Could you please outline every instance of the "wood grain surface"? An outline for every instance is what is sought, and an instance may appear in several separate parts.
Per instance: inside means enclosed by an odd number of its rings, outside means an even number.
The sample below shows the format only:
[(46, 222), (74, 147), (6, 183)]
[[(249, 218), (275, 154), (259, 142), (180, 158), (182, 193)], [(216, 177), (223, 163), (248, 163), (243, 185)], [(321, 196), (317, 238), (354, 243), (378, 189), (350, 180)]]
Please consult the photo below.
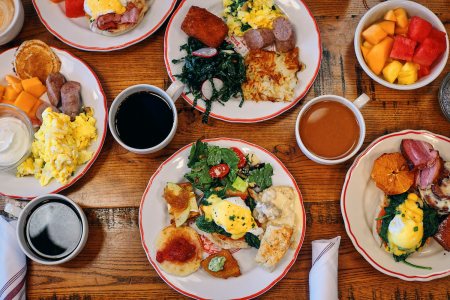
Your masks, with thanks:
[[(165, 284), (151, 267), (141, 246), (138, 224), (138, 214), (141, 197), (151, 175), (167, 157), (181, 147), (202, 137), (229, 137), (243, 139), (266, 148), (280, 158), (295, 177), (303, 194), (307, 216), (306, 238), (297, 261), (283, 280), (260, 298), (269, 299), (308, 299), (308, 275), (311, 265), (311, 240), (342, 236), (339, 259), (339, 299), (450, 299), (450, 278), (445, 278), (423, 283), (410, 283), (384, 275), (372, 268), (354, 248), (345, 231), (339, 204), (341, 190), (345, 175), (352, 161), (335, 166), (324, 166), (313, 163), (302, 154), (296, 143), (294, 133), (295, 120), (301, 104), (273, 120), (251, 125), (232, 124), (212, 119), (208, 125), (201, 124), (201, 115), (181, 99), (177, 103), (179, 126), (175, 138), (166, 149), (154, 156), (136, 155), (128, 152), (119, 146), (108, 133), (102, 152), (93, 166), (83, 178), (62, 193), (70, 197), (84, 208), (90, 223), (89, 240), (83, 252), (73, 261), (60, 266), (45, 266), (30, 262), (27, 283), (28, 299), (178, 299), (183, 297)], [(450, 124), (440, 112), (437, 96), (439, 85), (450, 69), (448, 64), (440, 76), (430, 85), (414, 91), (397, 91), (386, 88), (371, 80), (358, 65), (353, 48), (353, 34), (358, 22), (364, 13), (379, 2), (374, 0), (304, 0), (317, 20), (321, 33), (323, 48), (323, 59), (319, 75), (304, 101), (325, 94), (336, 94), (352, 99), (365, 92), (373, 99), (362, 111), (366, 121), (367, 131), (363, 149), (376, 138), (387, 133), (407, 129), (424, 129), (446, 136), (450, 136)], [(169, 81), (163, 59), (163, 39), (166, 23), (153, 35), (142, 42), (124, 50), (107, 53), (84, 52), (67, 46), (50, 34), (40, 22), (30, 0), (23, 0), (25, 11), (25, 24), (21, 33), (13, 42), (0, 48), (4, 50), (18, 45), (25, 40), (38, 38), (53, 46), (68, 50), (85, 61), (95, 70), (103, 85), (109, 104), (120, 91), (133, 84), (148, 83), (164, 88)], [(419, 1), (438, 15), (450, 33), (450, 4), (448, 0)]]

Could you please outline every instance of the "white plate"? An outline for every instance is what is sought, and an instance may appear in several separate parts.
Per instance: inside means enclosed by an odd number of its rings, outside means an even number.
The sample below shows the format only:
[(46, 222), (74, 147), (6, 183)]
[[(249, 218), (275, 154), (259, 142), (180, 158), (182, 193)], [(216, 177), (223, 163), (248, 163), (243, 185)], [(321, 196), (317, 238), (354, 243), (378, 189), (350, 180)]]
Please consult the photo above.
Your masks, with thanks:
[(381, 200), (384, 196), (383, 192), (376, 187), (370, 176), (374, 161), (384, 153), (399, 152), (401, 139), (413, 139), (425, 141), (433, 145), (434, 149), (438, 150), (444, 160), (450, 160), (450, 138), (424, 131), (405, 130), (400, 132), (388, 134), (377, 139), (361, 153), (350, 168), (346, 176), (341, 196), (341, 210), (347, 232), (357, 250), (374, 268), (388, 275), (409, 281), (426, 281), (450, 275), (450, 255), (432, 238), (431, 243), (425, 246), (422, 252), (416, 252), (407, 259), (413, 264), (432, 267), (432, 270), (417, 269), (400, 262), (395, 262), (393, 256), (380, 247), (380, 240), (374, 230), (374, 225)]
[(255, 153), (262, 162), (270, 163), (274, 168), (273, 185), (287, 185), (295, 188), (300, 200), (295, 206), (296, 222), (299, 226), (296, 238), (297, 243), (294, 249), (289, 249), (285, 256), (277, 266), (273, 272), (269, 272), (257, 266), (254, 260), (256, 249), (243, 249), (233, 254), (240, 266), (242, 275), (236, 278), (229, 278), (225, 280), (212, 277), (201, 269), (186, 277), (179, 277), (168, 274), (160, 269), (155, 259), (156, 255), (154, 244), (160, 231), (171, 223), (167, 210), (167, 205), (163, 198), (163, 191), (167, 182), (180, 182), (187, 181), (182, 177), (189, 169), (187, 165), (191, 144), (184, 146), (163, 163), (152, 176), (141, 200), (139, 216), (140, 233), (143, 246), (150, 262), (161, 278), (170, 286), (182, 294), (195, 298), (223, 299), (252, 298), (264, 293), (284, 277), (296, 260), (304, 238), (306, 226), (306, 218), (300, 191), (293, 177), (282, 163), (270, 152), (256, 145), (240, 140), (225, 138), (203, 140), (209, 143), (223, 147), (238, 147), (245, 153)]
[[(240, 109), (239, 104), (240, 100), (232, 99), (223, 106), (214, 102), (210, 116), (222, 120), (230, 122), (247, 123), (261, 122), (276, 117), (296, 105), (306, 94), (312, 85), (318, 73), (322, 55), (322, 50), (319, 30), (313, 16), (305, 4), (300, 0), (275, 0), (275, 2), (283, 12), (289, 19), (294, 26), (297, 34), (297, 45), (299, 48), (300, 61), (306, 65), (306, 68), (297, 75), (299, 82), (295, 89), (294, 98), (291, 102), (262, 102), (246, 101)], [(184, 0), (179, 6), (171, 18), (166, 30), (164, 46), (164, 57), (167, 70), (170, 77), (174, 82), (175, 78), (174, 75), (181, 73), (183, 63), (173, 64), (171, 60), (181, 58), (186, 54), (179, 50), (180, 46), (186, 43), (188, 37), (181, 29), (181, 24), (190, 7), (194, 5), (205, 8), (216, 15), (221, 16), (223, 11), (222, 0), (212, 0), (208, 1), (196, 0)], [(199, 100), (196, 108), (204, 113), (205, 109), (203, 100)], [(183, 93), (182, 97), (192, 105), (193, 101), (192, 95), (187, 95)]]
[(110, 51), (122, 49), (128, 47), (141, 41), (153, 34), (164, 22), (175, 7), (176, 0), (154, 0), (152, 4), (141, 22), (132, 30), (122, 35), (110, 37), (95, 33), (89, 29), (89, 21), (87, 17), (71, 18), (66, 17), (65, 12), (65, 1), (56, 4), (48, 0), (32, 0), (40, 20), (51, 33), (66, 44), (79, 49), (89, 51)]
[[(54, 179), (46, 186), (42, 187), (34, 176), (28, 176), (21, 178), (15, 177), (15, 170), (7, 172), (0, 172), (0, 194), (10, 197), (17, 198), (31, 199), (43, 194), (56, 193), (70, 186), (83, 176), (94, 162), (101, 150), (106, 135), (107, 115), (106, 97), (97, 76), (88, 65), (68, 52), (51, 47), (55, 52), (61, 61), (61, 73), (68, 79), (80, 82), (82, 87), (81, 92), (84, 105), (94, 108), (94, 116), (97, 121), (96, 125), (98, 137), (87, 149), (94, 152), (94, 154), (90, 161), (78, 167), (75, 173), (67, 184), (63, 185)], [(12, 48), (0, 54), (1, 85), (7, 85), (4, 79), (4, 75), (13, 74), (12, 63), (14, 59), (14, 54), (17, 48)], [(46, 95), (42, 96), (45, 100)]]

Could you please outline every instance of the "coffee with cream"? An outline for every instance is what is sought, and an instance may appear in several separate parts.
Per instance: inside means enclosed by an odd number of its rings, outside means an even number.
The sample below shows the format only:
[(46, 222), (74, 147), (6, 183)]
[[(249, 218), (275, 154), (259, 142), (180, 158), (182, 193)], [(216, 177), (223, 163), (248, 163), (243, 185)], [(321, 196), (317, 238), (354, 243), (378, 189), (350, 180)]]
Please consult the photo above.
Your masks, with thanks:
[(15, 9), (14, 5), (13, 0), (0, 0), (0, 34), (1, 34), (6, 30), (13, 20)]

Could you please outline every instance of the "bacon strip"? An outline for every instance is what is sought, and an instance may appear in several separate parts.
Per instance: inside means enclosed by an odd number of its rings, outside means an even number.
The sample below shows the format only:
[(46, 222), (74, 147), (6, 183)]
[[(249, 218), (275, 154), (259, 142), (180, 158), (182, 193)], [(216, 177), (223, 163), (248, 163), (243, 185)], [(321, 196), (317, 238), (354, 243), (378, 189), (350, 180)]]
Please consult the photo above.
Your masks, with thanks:
[(141, 10), (132, 3), (127, 4), (127, 9), (124, 14), (109, 13), (104, 15), (99, 16), (96, 21), (97, 28), (101, 30), (107, 30), (116, 29), (119, 24), (136, 24), (138, 20)]
[(416, 173), (416, 183), (421, 189), (425, 189), (433, 183), (437, 181), (441, 174), (443, 170), (443, 160), (439, 157), (435, 162), (433, 166), (420, 170)]

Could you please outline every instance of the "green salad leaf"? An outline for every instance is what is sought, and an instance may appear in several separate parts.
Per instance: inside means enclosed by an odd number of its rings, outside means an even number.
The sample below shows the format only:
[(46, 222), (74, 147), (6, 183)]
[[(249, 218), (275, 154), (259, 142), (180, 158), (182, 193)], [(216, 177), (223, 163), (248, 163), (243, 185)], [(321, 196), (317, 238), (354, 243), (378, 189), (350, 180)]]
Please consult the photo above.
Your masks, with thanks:
[(195, 222), (197, 227), (201, 230), (210, 233), (218, 233), (229, 237), (232, 235), (227, 232), (221, 227), (215, 223), (216, 222), (206, 220), (205, 216), (203, 215), (197, 218)]
[(273, 167), (269, 164), (263, 164), (265, 165), (261, 168), (250, 171), (250, 174), (248, 178), (248, 182), (250, 183), (254, 183), (262, 190), (263, 190), (271, 186), (272, 184)]

